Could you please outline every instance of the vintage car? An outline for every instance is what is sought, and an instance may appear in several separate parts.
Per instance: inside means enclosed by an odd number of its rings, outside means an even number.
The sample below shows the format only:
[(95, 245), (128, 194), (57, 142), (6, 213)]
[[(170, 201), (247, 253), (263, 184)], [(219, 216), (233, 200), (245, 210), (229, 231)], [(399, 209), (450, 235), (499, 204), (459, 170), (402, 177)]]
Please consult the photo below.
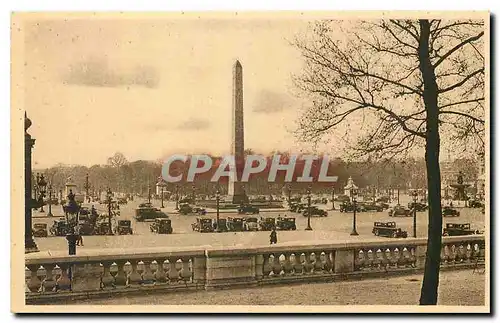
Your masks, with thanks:
[[(341, 213), (342, 212), (353, 212), (354, 210), (354, 204), (349, 202), (345, 202), (341, 204), (339, 209)], [(363, 212), (365, 209), (363, 205), (358, 203), (356, 203), (356, 211), (359, 212)]]
[(350, 201), (351, 200), (349, 196), (341, 194), (342, 195), (337, 195), (335, 196), (335, 200), (342, 203), (349, 203)]
[(48, 235), (47, 224), (45, 223), (35, 223), (32, 229), (33, 238), (34, 237), (47, 237)]
[(296, 227), (295, 218), (282, 217), (278, 217), (276, 223), (276, 229), (279, 230), (296, 230)]
[(418, 202), (410, 202), (409, 204), (408, 202), (408, 207), (411, 211), (415, 207), (417, 212), (422, 212), (427, 210), (428, 206), (426, 204)]
[(306, 207), (308, 207), (305, 204), (296, 202), (292, 202), (290, 205), (290, 210), (291, 212), (295, 212), (299, 213), (300, 212)]
[(484, 203), (478, 200), (469, 200), (468, 205), (471, 208), (480, 208), (484, 207)]
[(70, 232), (68, 222), (67, 224), (66, 220), (55, 220), (51, 228), (49, 230), (50, 234), (56, 236), (64, 236)]
[(258, 219), (255, 217), (248, 217), (244, 218), (244, 231), (258, 231), (259, 226), (258, 223)]
[(115, 234), (122, 235), (133, 234), (133, 231), (131, 227), (131, 221), (129, 220), (118, 220), (118, 221), (114, 230), (115, 232)]
[(222, 232), (226, 232), (228, 231), (227, 224), (227, 220), (223, 218), (219, 218), (218, 222), (217, 224), (217, 219), (214, 219), (213, 221), (213, 225), (214, 231)]
[(388, 203), (390, 202), (390, 198), (387, 196), (382, 196), (378, 198), (377, 197), (376, 202), (381, 203)]
[(393, 208), (389, 209), (388, 214), (390, 217), (395, 216), (393, 217), (400, 216), (411, 216), (413, 215), (410, 209), (405, 208), (405, 207), (398, 204), (399, 205), (394, 206)]
[(96, 225), (94, 233), (96, 235), (106, 235), (111, 233), (109, 232), (113, 232), (110, 229), (109, 222), (104, 222), (98, 222)]
[(93, 222), (89, 220), (90, 219), (86, 217), (84, 218), (80, 218), (78, 222), (79, 232), (77, 232), (81, 235), (93, 235), (95, 231), (95, 226)]
[(195, 207), (193, 208), (193, 212), (194, 212), (199, 215), (206, 215), (207, 213), (206, 209), (199, 207)]
[(214, 232), (212, 221), (210, 218), (197, 218), (195, 223), (192, 224), (192, 227), (193, 231), (204, 232)]
[(238, 207), (238, 214), (259, 214), (259, 208), (256, 207), (251, 205), (240, 205), (242, 206)]
[(168, 215), (164, 212), (157, 208), (149, 207), (140, 207), (135, 210), (135, 219), (140, 222), (147, 220), (153, 220), (159, 218), (168, 218)]
[(381, 212), (384, 210), (384, 206), (380, 204), (372, 202), (367, 202), (365, 203), (359, 203), (360, 206), (364, 208), (365, 211), (372, 211)]
[(155, 219), (155, 220), (150, 226), (150, 231), (154, 233), (163, 234), (172, 234), (173, 230), (170, 219)]
[(139, 208), (153, 208), (153, 204), (148, 202), (144, 203), (140, 203), (138, 207)]
[(128, 203), (127, 198), (118, 198), (117, 201), (118, 204), (126, 204)]
[(310, 215), (310, 216), (314, 216), (325, 217), (328, 215), (327, 211), (320, 209), (319, 208), (315, 206), (311, 206), (310, 208), (307, 207), (303, 210), (302, 215), (306, 217)]
[(442, 208), (442, 215), (443, 217), (450, 216), (456, 217), (460, 216), (460, 212), (453, 208), (448, 206), (446, 206)]
[(447, 223), (445, 228), (443, 230), (443, 236), (453, 236), (468, 235), (479, 234), (480, 232), (479, 230), (475, 230), (471, 229), (470, 224), (471, 223), (464, 223), (460, 224), (456, 223)]
[(271, 231), (274, 227), (275, 229), (276, 223), (275, 218), (269, 217), (265, 218), (261, 218), (259, 222), (260, 231)]
[(395, 222), (374, 222), (374, 227), (373, 225), (372, 233), (376, 236), (381, 236), (395, 238), (407, 238), (408, 235), (406, 231), (402, 231), (401, 228), (397, 228)]
[(191, 214), (206, 215), (207, 213), (206, 209), (198, 207), (193, 207), (186, 203), (184, 203), (180, 205), (179, 209), (179, 213), (185, 215)]
[(227, 225), (228, 231), (233, 232), (239, 232), (244, 231), (244, 222), (243, 218), (239, 217), (234, 218), (230, 217), (228, 217), (227, 220)]

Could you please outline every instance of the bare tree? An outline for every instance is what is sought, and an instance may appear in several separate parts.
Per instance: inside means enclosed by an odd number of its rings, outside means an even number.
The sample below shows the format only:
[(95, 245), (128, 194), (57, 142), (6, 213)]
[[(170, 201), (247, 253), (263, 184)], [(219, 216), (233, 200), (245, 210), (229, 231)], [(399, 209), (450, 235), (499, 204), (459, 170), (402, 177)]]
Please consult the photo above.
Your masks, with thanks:
[(108, 158), (107, 160), (107, 164), (112, 167), (117, 168), (126, 164), (128, 164), (128, 162), (125, 156), (120, 152), (116, 152), (113, 156)]
[(298, 123), (297, 135), (304, 141), (318, 141), (329, 135), (341, 135), (353, 157), (395, 158), (406, 155), (409, 151), (425, 147), (425, 154), (429, 195), (429, 216), (428, 239), (425, 269), (420, 301), (420, 305), (437, 304), (442, 226), (439, 157), (441, 139), (480, 147), (484, 137), (484, 22), (469, 20), (452, 21), (436, 20), (382, 20), (355, 23), (338, 21), (320, 21), (313, 24), (309, 33), (297, 37), (293, 43), (300, 51), (304, 59), (304, 72), (295, 79), (298, 88), (312, 99), (312, 106), (307, 108)]

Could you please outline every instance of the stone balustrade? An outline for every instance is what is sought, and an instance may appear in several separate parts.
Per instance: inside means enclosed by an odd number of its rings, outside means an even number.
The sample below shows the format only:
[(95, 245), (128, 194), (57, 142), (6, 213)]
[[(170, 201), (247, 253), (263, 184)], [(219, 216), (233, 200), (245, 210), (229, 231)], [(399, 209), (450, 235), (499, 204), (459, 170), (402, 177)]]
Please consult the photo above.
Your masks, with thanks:
[[(77, 255), (67, 256), (60, 252), (26, 254), (26, 303), (53, 303), (62, 298), (96, 297), (122, 293), (207, 289), (233, 287), (242, 287), (291, 282), (332, 281), (342, 279), (370, 277), (394, 274), (411, 274), (423, 270), (426, 250), (426, 239), (375, 239), (368, 241), (329, 244), (325, 243), (298, 242), (259, 247), (245, 247), (233, 246), (226, 248), (199, 247), (193, 248), (170, 248), (79, 250)], [(484, 266), (485, 240), (483, 235), (443, 237), (441, 257), (442, 269)]]

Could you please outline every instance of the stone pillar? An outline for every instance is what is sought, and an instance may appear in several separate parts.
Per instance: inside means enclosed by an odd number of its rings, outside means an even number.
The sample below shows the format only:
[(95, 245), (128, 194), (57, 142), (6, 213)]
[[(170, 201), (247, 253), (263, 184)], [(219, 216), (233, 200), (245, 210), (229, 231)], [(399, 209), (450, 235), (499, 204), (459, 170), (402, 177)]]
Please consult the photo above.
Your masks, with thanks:
[(206, 278), (206, 268), (207, 260), (205, 255), (203, 256), (197, 256), (193, 258), (193, 263), (192, 267), (193, 275), (193, 280), (197, 287), (198, 286), (202, 286), (205, 284)]
[(32, 124), (31, 120), (27, 116), (25, 112), (25, 123), (24, 127), (25, 133), (25, 157), (24, 161), (25, 177), (25, 241), (25, 253), (38, 251), (37, 246), (33, 239), (32, 232), (32, 206), (33, 202), (32, 197), (32, 149), (35, 143), (35, 139), (32, 139), (31, 135), (27, 131)]
[(246, 255), (241, 253), (235, 254), (221, 250), (215, 251), (207, 251), (206, 266), (206, 278), (205, 289), (237, 287), (253, 285), (257, 284), (256, 277), (256, 261), (254, 255)]
[(228, 194), (233, 204), (239, 204), (243, 202), (247, 202), (246, 196), (241, 183), (237, 180), (241, 177), (244, 165), (244, 125), (243, 102), (243, 75), (241, 63), (237, 60), (233, 67), (233, 96), (232, 107), (233, 111), (232, 120), (232, 141), (231, 152), (235, 158), (237, 177), (235, 182), (229, 180), (228, 185)]
[(354, 272), (355, 250), (337, 250), (335, 251), (334, 266), (334, 271), (336, 274), (339, 273), (350, 273)]
[(85, 264), (76, 264), (71, 267), (71, 271), (72, 292), (84, 292), (99, 291), (101, 288), (101, 278), (103, 270), (99, 263), (90, 263)]

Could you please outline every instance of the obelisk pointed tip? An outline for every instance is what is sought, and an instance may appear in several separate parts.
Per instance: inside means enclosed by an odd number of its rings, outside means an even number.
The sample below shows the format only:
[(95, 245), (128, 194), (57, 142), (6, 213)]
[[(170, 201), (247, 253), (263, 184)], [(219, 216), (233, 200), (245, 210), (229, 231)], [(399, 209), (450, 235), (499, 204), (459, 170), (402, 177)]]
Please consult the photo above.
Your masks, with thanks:
[(236, 60), (234, 64), (235, 67), (242, 67), (242, 66), (239, 60)]

